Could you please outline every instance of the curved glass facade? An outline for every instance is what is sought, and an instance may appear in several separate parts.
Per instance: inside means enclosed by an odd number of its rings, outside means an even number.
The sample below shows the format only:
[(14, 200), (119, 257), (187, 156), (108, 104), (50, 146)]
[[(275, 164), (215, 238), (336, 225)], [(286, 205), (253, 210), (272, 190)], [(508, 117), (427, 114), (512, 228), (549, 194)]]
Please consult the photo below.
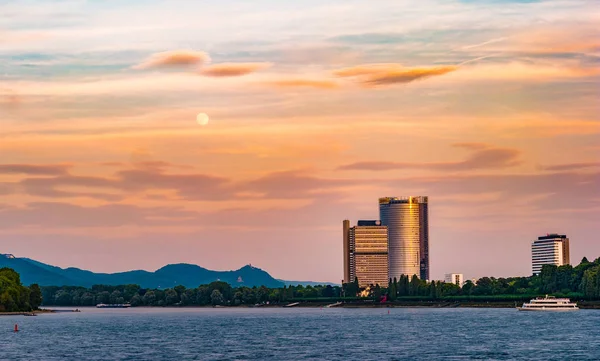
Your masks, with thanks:
[(429, 256), (428, 227), (428, 197), (388, 197), (379, 199), (380, 217), (382, 224), (388, 227), (388, 245), (389, 277), (399, 279), (401, 275), (416, 275), (422, 279), (429, 280)]

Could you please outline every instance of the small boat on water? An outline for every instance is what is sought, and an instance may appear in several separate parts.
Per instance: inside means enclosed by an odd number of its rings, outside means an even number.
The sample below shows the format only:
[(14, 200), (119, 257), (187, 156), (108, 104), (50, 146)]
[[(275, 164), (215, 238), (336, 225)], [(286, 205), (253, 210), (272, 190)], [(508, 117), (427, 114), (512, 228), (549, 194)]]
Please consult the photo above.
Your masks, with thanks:
[(516, 307), (520, 311), (573, 311), (580, 310), (576, 303), (571, 302), (569, 298), (558, 298), (551, 296), (546, 295), (545, 297), (539, 297), (532, 299), (529, 303), (525, 303), (520, 307)]
[(129, 304), (101, 304), (103, 303), (95, 305), (98, 308), (128, 308), (132, 306)]

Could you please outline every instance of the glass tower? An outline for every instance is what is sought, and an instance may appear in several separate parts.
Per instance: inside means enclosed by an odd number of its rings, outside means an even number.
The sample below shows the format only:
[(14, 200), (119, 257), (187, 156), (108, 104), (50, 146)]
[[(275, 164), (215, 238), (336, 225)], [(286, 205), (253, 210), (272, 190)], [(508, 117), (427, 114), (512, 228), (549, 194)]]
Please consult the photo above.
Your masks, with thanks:
[(389, 277), (399, 279), (402, 274), (411, 277), (415, 275), (424, 280), (429, 280), (429, 252), (428, 219), (428, 196), (416, 196), (414, 197), (387, 197), (379, 199), (380, 218), (383, 225), (388, 227), (388, 243)]

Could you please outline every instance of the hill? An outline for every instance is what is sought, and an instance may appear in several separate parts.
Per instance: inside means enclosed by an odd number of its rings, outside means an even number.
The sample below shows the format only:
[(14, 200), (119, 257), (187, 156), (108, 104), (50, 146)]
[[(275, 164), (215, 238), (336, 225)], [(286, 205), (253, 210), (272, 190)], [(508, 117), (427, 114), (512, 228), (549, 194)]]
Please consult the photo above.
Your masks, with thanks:
[(96, 273), (76, 268), (61, 268), (26, 258), (14, 258), (0, 257), (0, 268), (5, 267), (12, 268), (21, 275), (21, 280), (24, 285), (36, 283), (42, 286), (77, 286), (90, 287), (94, 285), (115, 285), (136, 284), (144, 288), (171, 288), (178, 285), (182, 285), (189, 288), (219, 280), (226, 282), (234, 286), (246, 286), (250, 287), (263, 285), (270, 288), (282, 287), (284, 282), (277, 280), (261, 269), (250, 266), (245, 266), (237, 270), (227, 271), (215, 271), (206, 269), (196, 265), (188, 264), (171, 264), (163, 267), (154, 272), (139, 270), (117, 273)]
[(328, 286), (326, 285), (335, 286), (341, 286), (341, 284), (337, 283), (325, 282), (305, 281), (289, 281), (285, 280), (277, 279), (278, 281), (282, 282), (287, 286), (298, 286), (300, 285), (305, 287), (308, 286), (313, 286), (311, 287), (318, 286)]

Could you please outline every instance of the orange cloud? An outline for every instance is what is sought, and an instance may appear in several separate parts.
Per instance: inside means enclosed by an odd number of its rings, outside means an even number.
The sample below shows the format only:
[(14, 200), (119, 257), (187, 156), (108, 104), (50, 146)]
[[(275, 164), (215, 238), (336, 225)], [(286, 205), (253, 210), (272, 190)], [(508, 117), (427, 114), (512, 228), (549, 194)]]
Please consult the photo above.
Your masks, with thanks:
[(388, 85), (400, 83), (408, 83), (419, 79), (446, 74), (457, 70), (458, 66), (422, 67), (416, 67), (410, 68), (404, 67), (399, 64), (379, 64), (363, 65), (341, 69), (334, 71), (334, 75), (340, 77), (357, 77), (363, 86), (371, 86)]
[(211, 60), (206, 52), (186, 50), (175, 50), (173, 51), (161, 52), (152, 55), (143, 62), (133, 67), (133, 69), (145, 69), (171, 67), (187, 67), (195, 65), (200, 65)]
[(546, 166), (541, 167), (541, 169), (549, 171), (568, 171), (585, 169), (592, 168), (600, 167), (600, 162), (582, 162), (578, 163), (573, 163), (561, 164)]
[(457, 143), (453, 144), (454, 147), (463, 148), (471, 150), (480, 150), (485, 149), (491, 147), (489, 145), (484, 143), (470, 142), (467, 142), (463, 143)]
[(299, 87), (310, 88), (329, 89), (333, 89), (338, 88), (338, 84), (336, 82), (327, 80), (321, 80), (299, 79), (291, 79), (287, 80), (283, 80), (268, 82), (266, 83), (277, 87), (288, 88)]
[(40, 176), (55, 176), (66, 175), (71, 165), (67, 164), (38, 165), (24, 164), (0, 164), (0, 174), (22, 174)]
[(19, 95), (10, 89), (0, 89), (0, 109), (5, 108), (10, 110), (15, 109), (20, 105), (22, 100), (20, 95)]
[(203, 69), (200, 73), (201, 75), (215, 77), (231, 77), (247, 75), (248, 74), (271, 67), (273, 65), (270, 63), (223, 63), (210, 66)]
[(520, 164), (519, 156), (521, 152), (519, 150), (507, 148), (495, 148), (482, 143), (459, 143), (453, 145), (471, 150), (472, 154), (464, 160), (455, 162), (414, 163), (408, 162), (372, 161), (357, 162), (341, 166), (337, 169), (346, 170), (358, 170), (381, 171), (401, 169), (421, 169), (437, 171), (465, 171), (479, 169), (498, 169), (512, 167)]

